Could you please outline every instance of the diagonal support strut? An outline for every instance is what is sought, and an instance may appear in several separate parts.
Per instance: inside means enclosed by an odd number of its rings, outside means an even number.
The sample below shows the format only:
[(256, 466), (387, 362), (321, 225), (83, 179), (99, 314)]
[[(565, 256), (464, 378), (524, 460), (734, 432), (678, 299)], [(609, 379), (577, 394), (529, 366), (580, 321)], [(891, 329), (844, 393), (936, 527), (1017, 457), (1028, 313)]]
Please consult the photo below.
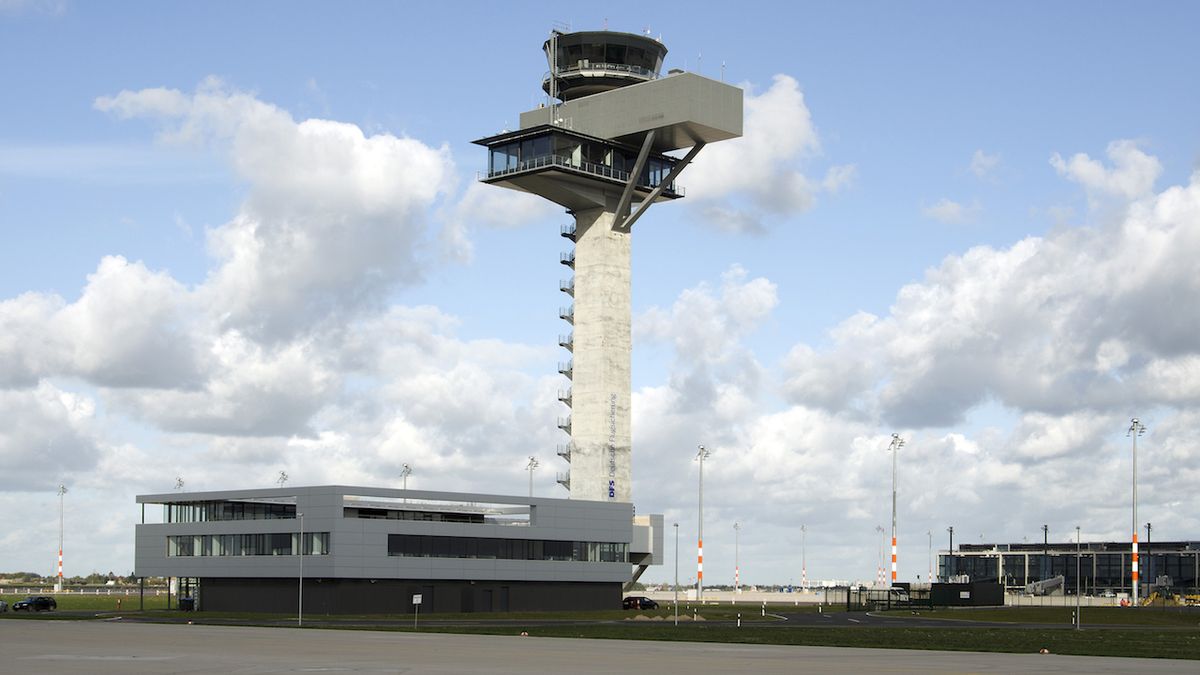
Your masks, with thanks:
[(624, 232), (629, 232), (634, 224), (644, 213), (665, 188), (672, 183), (682, 171), (695, 157), (707, 143), (699, 140), (684, 157), (678, 161), (668, 174), (647, 196), (641, 203), (637, 211), (627, 218), (617, 220), (620, 224), (613, 229)]
[(629, 212), (637, 181), (648, 159), (657, 130), (652, 129), (647, 134), (618, 204), (614, 229), (621, 229), (621, 225)]

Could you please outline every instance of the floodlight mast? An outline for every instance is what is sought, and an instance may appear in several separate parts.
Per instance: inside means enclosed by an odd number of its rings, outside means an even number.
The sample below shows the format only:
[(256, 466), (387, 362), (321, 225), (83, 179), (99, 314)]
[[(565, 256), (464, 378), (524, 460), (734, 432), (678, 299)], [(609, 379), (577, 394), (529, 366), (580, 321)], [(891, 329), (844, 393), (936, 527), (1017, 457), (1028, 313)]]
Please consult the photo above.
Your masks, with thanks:
[(57, 580), (55, 591), (60, 593), (63, 589), (64, 580), (63, 571), (63, 555), (65, 532), (65, 506), (64, 497), (68, 490), (63, 483), (58, 486), (57, 493), (60, 499), (60, 544), (58, 553)]
[(703, 445), (699, 445), (696, 459), (699, 463), (698, 498), (698, 533), (697, 556), (697, 590), (696, 599), (698, 603), (702, 602), (703, 582), (703, 469), (704, 461), (712, 454)]
[(808, 586), (807, 582), (806, 567), (806, 536), (807, 526), (803, 523), (800, 528), (802, 535), (802, 589), (807, 590)]
[(735, 532), (735, 575), (734, 594), (737, 595), (740, 591), (740, 560), (739, 556), (740, 536), (740, 527), (739, 523), (735, 521), (733, 528)]
[[(541, 196), (565, 208), (575, 222), (563, 225), (560, 232), (574, 247), (559, 259), (574, 275), (559, 285), (574, 303), (559, 313), (572, 327), (559, 341), (573, 356), (558, 369), (571, 383), (558, 397), (571, 413), (558, 424), (571, 441), (559, 454), (571, 468), (557, 479), (574, 499), (632, 502), (631, 415), (631, 228), (652, 204), (672, 201), (684, 195), (675, 181), (704, 145), (742, 135), (743, 92), (738, 88), (692, 73), (676, 72), (660, 77), (667, 48), (647, 35), (609, 31), (555, 32), (542, 44), (550, 68), (542, 83), (550, 104), (522, 113), (518, 129), (474, 141), (489, 149), (489, 163), (482, 182)], [(667, 153), (687, 149), (681, 159)]]
[(533, 473), (536, 468), (538, 468), (539, 464), (538, 460), (533, 456), (529, 456), (529, 461), (525, 469), (529, 472), (529, 497), (533, 497)]
[(1127, 437), (1132, 437), (1132, 533), (1131, 566), (1132, 596), (1133, 606), (1138, 606), (1139, 590), (1139, 563), (1138, 540), (1137, 493), (1137, 438), (1145, 434), (1147, 427), (1135, 416), (1131, 421), (1131, 425), (1127, 431)]
[(891, 582), (893, 586), (897, 583), (897, 487), (896, 483), (897, 473), (897, 457), (899, 449), (904, 446), (905, 442), (898, 433), (893, 433), (889, 449), (892, 454), (892, 519), (891, 542)]

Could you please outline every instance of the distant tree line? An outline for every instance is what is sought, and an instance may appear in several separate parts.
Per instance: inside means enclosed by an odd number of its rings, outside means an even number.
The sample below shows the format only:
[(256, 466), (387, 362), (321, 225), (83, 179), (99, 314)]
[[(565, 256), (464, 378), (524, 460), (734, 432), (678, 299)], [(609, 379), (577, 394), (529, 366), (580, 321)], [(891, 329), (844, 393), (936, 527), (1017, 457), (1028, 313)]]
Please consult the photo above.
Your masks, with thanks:
[[(118, 575), (111, 571), (106, 574), (94, 572), (85, 576), (64, 576), (64, 585), (104, 585), (111, 581), (116, 585), (137, 584), (139, 579), (131, 573), (124, 576)], [(43, 575), (32, 572), (16, 571), (18, 572), (0, 572), (0, 584), (15, 585), (48, 585), (56, 582), (56, 575)], [(165, 579), (153, 578), (146, 578), (147, 583), (165, 583)]]

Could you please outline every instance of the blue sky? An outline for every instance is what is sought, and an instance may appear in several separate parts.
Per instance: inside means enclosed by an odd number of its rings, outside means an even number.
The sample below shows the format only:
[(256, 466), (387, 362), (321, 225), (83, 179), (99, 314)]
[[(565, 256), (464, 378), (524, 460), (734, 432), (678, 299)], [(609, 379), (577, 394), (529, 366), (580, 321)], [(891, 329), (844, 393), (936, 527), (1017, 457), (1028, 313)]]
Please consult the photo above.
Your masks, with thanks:
[[(634, 236), (635, 493), (639, 507), (692, 528), (696, 443), (715, 447), (709, 535), (710, 579), (732, 578), (732, 522), (742, 522), (743, 580), (784, 581), (795, 576), (796, 516), (809, 523), (809, 578), (875, 575), (874, 525), (888, 521), (886, 440), (895, 429), (910, 436), (909, 499), (901, 516), (902, 560), (924, 560), (925, 531), (976, 530), (989, 539), (1020, 540), (1049, 520), (1063, 533), (1079, 524), (1094, 537), (1127, 537), (1124, 512), (1058, 490), (1072, 476), (1123, 504), (1127, 418), (1136, 413), (1153, 422), (1146, 453), (1161, 452), (1142, 489), (1158, 537), (1200, 537), (1187, 477), (1200, 472), (1195, 449), (1198, 364), (1195, 179), (1200, 151), (1194, 4), (887, 3), (696, 5), (693, 11), (623, 2), (549, 10), (544, 3), (205, 3), (91, 3), (0, 0), (0, 78), (0, 418), (0, 454), (8, 474), (0, 535), (10, 567), (48, 571), (53, 486), (67, 481), (78, 524), (74, 572), (130, 569), (129, 525), (135, 493), (169, 490), (178, 474), (194, 489), (224, 488), (231, 472), (257, 487), (285, 468), (295, 481), (385, 482), (408, 460), (420, 488), (520, 491), (526, 455), (543, 456), (538, 490), (553, 496), (557, 347), (562, 213), (472, 186), (485, 155), (469, 141), (495, 132), (541, 101), (542, 43), (552, 23), (662, 35), (669, 63), (747, 88), (747, 138), (722, 155), (710, 149), (681, 178), (689, 197), (651, 210)], [(754, 177), (793, 176), (792, 195), (710, 182), (722, 162)], [(264, 232), (309, 234), (327, 249), (289, 258)]]

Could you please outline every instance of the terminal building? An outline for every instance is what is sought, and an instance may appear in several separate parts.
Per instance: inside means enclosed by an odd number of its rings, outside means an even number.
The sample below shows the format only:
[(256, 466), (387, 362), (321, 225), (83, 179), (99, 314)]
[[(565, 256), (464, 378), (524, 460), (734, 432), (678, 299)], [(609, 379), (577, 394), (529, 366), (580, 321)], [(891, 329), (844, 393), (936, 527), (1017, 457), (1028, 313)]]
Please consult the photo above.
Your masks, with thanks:
[[(339, 486), (314, 486), (211, 492), (179, 492), (138, 496), (143, 522), (136, 526), (135, 575), (178, 578), (180, 593), (190, 598), (196, 609), (222, 611), (297, 612), (302, 599), (304, 611), (321, 614), (516, 611), (619, 608), (623, 590), (635, 569), (662, 562), (662, 516), (634, 516), (632, 504), (591, 501)], [(161, 505), (161, 522), (152, 509), (147, 520), (147, 505)], [(411, 601), (421, 595), (419, 610)]]
[[(1067, 594), (1074, 594), (1077, 588), (1085, 595), (1132, 593), (1131, 576), (1131, 542), (1052, 542), (1048, 543), (963, 544), (954, 552), (938, 552), (938, 576), (943, 579), (966, 577), (973, 581), (1002, 583), (1007, 590), (1018, 592), (1037, 582), (1059, 576), (1065, 577), (1062, 587)], [(1139, 542), (1139, 565), (1141, 572), (1139, 597), (1147, 597), (1154, 591), (1187, 594), (1200, 593), (1200, 541), (1166, 541), (1162, 542)]]

